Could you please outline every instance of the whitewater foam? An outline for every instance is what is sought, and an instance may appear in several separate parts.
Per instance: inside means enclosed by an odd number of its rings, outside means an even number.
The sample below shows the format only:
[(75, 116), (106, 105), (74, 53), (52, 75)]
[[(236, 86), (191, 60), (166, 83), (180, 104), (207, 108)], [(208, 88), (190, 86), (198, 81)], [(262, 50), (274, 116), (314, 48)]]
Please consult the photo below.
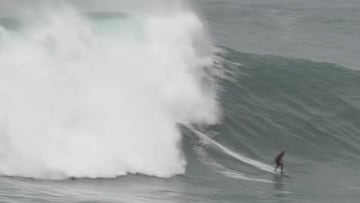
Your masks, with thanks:
[(186, 161), (181, 151), (181, 136), (177, 124), (188, 125), (194, 123), (211, 124), (217, 122), (219, 112), (214, 89), (207, 81), (208, 76), (204, 70), (212, 65), (211, 43), (206, 40), (203, 26), (196, 14), (189, 10), (184, 10), (164, 15), (125, 16), (113, 19), (109, 28), (107, 20), (92, 20), (80, 15), (73, 9), (64, 7), (43, 12), (43, 17), (23, 24), (28, 25), (17, 31), (1, 30), (7, 37), (0, 38), (2, 45), (0, 49), (0, 150), (0, 174), (40, 178), (95, 177), (112, 177), (129, 173), (138, 173), (163, 177), (184, 173)]

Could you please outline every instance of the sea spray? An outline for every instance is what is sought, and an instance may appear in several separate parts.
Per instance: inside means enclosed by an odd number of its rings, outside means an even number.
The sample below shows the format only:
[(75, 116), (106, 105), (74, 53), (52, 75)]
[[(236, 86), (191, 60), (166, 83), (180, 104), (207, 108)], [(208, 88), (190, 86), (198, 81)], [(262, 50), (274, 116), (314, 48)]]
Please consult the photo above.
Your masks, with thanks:
[(209, 76), (205, 70), (212, 66), (211, 44), (206, 39), (202, 24), (196, 14), (188, 9), (160, 15), (121, 15), (100, 20), (92, 19), (79, 14), (73, 9), (63, 6), (56, 9), (49, 9), (41, 13), (43, 17), (26, 21), (24, 28), (13, 31), (3, 29), (0, 50), (0, 150), (0, 173), (4, 175), (58, 179), (70, 177), (113, 177), (130, 173), (138, 173), (162, 177), (166, 177), (184, 173), (186, 162), (181, 150), (181, 136), (178, 124), (189, 125), (194, 123), (209, 124), (216, 123), (219, 111), (217, 106), (216, 93), (212, 85), (208, 82)]

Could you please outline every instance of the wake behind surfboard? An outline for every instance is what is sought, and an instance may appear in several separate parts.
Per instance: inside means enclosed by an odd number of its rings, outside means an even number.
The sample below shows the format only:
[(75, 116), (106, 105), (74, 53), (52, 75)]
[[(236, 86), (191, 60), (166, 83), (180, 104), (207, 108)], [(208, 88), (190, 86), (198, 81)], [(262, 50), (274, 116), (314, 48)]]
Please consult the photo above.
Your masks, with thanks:
[[(220, 150), (230, 156), (250, 166), (258, 169), (264, 172), (272, 174), (282, 176), (280, 177), (285, 177), (290, 178), (290, 176), (276, 172), (273, 171), (273, 166), (261, 162), (247, 157), (229, 149), (212, 139), (200, 131), (195, 129), (192, 129), (195, 134), (201, 139), (207, 141), (207, 143)], [(239, 171), (239, 169), (227, 166), (226, 167), (228, 168), (237, 171)]]
[[(277, 177), (282, 177), (291, 178), (290, 176), (286, 174), (282, 174), (278, 172), (270, 171), (265, 171), (263, 172), (267, 172), (274, 175), (279, 176)], [(243, 172), (238, 169), (234, 167), (228, 166), (224, 166), (227, 168), (231, 170), (232, 170), (241, 172)]]

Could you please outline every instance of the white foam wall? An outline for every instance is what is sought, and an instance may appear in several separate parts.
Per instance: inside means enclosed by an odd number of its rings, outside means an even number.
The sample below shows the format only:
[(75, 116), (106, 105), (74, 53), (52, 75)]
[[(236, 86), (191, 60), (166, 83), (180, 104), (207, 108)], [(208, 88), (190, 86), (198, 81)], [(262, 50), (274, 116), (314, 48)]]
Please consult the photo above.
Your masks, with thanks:
[[(213, 87), (204, 85), (203, 81), (206, 75), (203, 69), (212, 65), (211, 51), (198, 48), (211, 48), (211, 43), (204, 39), (205, 35), (202, 24), (196, 14), (189, 10), (177, 11), (172, 14), (154, 15), (150, 14), (124, 17), (100, 22), (85, 18), (72, 9), (64, 8), (48, 9), (34, 19), (27, 20), (23, 29), (13, 31), (2, 28), (0, 42), (0, 174), (41, 178), (91, 177), (112, 177), (129, 173), (138, 173), (163, 177), (184, 173), (186, 163), (181, 150), (181, 135), (177, 124), (205, 123), (209, 124), (217, 122), (218, 110)], [(202, 42), (201, 46), (195, 45)]]

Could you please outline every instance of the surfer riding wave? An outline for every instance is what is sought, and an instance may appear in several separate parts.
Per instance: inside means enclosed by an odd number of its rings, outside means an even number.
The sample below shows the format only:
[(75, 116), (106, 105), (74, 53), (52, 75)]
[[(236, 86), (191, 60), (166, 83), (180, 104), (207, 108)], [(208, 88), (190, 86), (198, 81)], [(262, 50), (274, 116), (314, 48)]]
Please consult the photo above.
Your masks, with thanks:
[(282, 175), (284, 172), (283, 170), (284, 166), (283, 168), (283, 164), (282, 160), (285, 153), (285, 151), (284, 150), (280, 151), (276, 156), (275, 159), (275, 163), (276, 165), (274, 169), (274, 171), (275, 173), (280, 166), (281, 172)]

